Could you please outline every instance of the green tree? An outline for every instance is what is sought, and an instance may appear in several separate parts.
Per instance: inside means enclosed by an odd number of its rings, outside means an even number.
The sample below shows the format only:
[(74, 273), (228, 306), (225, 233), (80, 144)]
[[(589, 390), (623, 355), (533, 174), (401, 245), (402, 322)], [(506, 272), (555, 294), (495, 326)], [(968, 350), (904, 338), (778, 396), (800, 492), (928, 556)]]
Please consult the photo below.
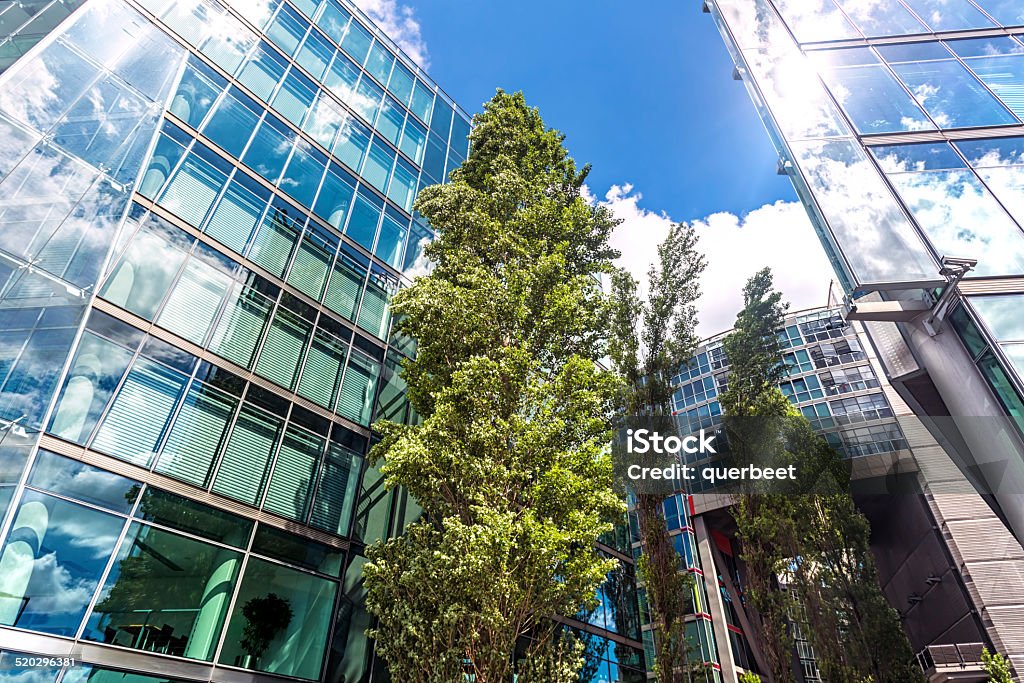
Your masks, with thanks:
[(1012, 683), (1013, 679), (1009, 662), (998, 652), (992, 653), (985, 647), (982, 652), (982, 660), (984, 671), (988, 674), (990, 683)]
[(757, 674), (750, 672), (746, 672), (739, 677), (739, 683), (761, 683), (761, 678)]
[(371, 634), (395, 681), (449, 683), (472, 671), (477, 683), (506, 683), (516, 672), (521, 683), (574, 681), (582, 662), (580, 645), (550, 619), (594, 606), (597, 588), (614, 563), (597, 554), (593, 543), (623, 515), (624, 505), (613, 489), (611, 463), (607, 448), (619, 379), (599, 367), (609, 308), (597, 281), (616, 255), (607, 240), (616, 223), (605, 208), (589, 205), (580, 192), (589, 168), (578, 171), (558, 132), (546, 128), (537, 110), (527, 106), (522, 95), (498, 92), (474, 121), (471, 154), (446, 185), (425, 188), (414, 205), (437, 231), (437, 239), (425, 250), (435, 269), (393, 297), (392, 311), (401, 317), (400, 330), (417, 343), (417, 356), (402, 365), (410, 401), (423, 420), (420, 425), (375, 424), (382, 438), (370, 455), (379, 461), (388, 487), (404, 486), (423, 508), (423, 519), (408, 526), (404, 535), (370, 546), (364, 571), (368, 609), (379, 618)]
[(838, 453), (814, 431), (809, 421), (791, 407), (776, 385), (787, 370), (777, 335), (787, 308), (774, 288), (768, 269), (757, 272), (744, 289), (744, 308), (724, 346), (731, 368), (728, 390), (721, 397), (729, 440), (735, 456), (743, 462), (769, 459), (774, 466), (793, 465), (798, 476), (788, 492), (752, 490), (741, 495), (734, 512), (746, 568), (748, 595), (759, 616), (763, 649), (775, 681), (790, 681), (791, 619), (797, 618), (813, 649), (819, 667), (825, 680), (889, 683), (923, 680), (897, 616), (882, 594), (870, 548), (870, 527), (856, 507), (849, 492), (850, 472)]
[[(692, 226), (681, 224), (672, 227), (658, 249), (658, 262), (650, 267), (648, 277), (650, 291), (646, 302), (637, 294), (637, 281), (628, 273), (620, 270), (613, 275), (612, 286), (613, 311), (609, 355), (625, 381), (620, 401), (627, 426), (655, 427), (661, 433), (674, 433), (675, 425), (671, 417), (672, 378), (693, 354), (698, 340), (696, 336), (697, 313), (695, 303), (700, 295), (699, 278), (706, 266), (705, 257), (696, 250), (697, 236)], [(690, 645), (685, 633), (685, 617), (690, 609), (693, 587), (689, 572), (682, 572), (662, 514), (665, 493), (635, 490), (636, 508), (644, 552), (638, 564), (640, 578), (644, 581), (656, 635), (656, 658), (653, 668), (660, 683), (689, 680), (693, 667), (690, 661)]]

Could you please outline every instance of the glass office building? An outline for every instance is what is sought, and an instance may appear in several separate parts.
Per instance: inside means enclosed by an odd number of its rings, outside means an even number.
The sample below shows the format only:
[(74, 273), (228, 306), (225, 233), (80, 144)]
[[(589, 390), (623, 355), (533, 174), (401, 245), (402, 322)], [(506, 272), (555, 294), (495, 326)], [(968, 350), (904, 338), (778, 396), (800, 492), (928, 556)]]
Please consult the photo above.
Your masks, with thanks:
[(744, 82), (780, 155), (779, 171), (790, 176), (847, 295), (847, 318), (863, 320), (889, 381), (919, 416), (953, 416), (930, 424), (935, 436), (967, 445), (957, 453), (957, 464), (972, 475), (1019, 540), (1024, 537), (1024, 330), (1019, 313), (1024, 294), (1024, 5), (1014, 0), (708, 0), (703, 7), (712, 15), (736, 64), (735, 77)]
[[(419, 510), (402, 493), (384, 492), (379, 475), (364, 464), (373, 419), (411, 420), (397, 366), (412, 347), (390, 333), (389, 297), (425, 265), (420, 254), (432, 231), (410, 208), (419, 188), (442, 181), (468, 154), (469, 117), (354, 7), (340, 1), (54, 0), (0, 6), (0, 520), (0, 680), (45, 681), (256, 680), (366, 681), (373, 665), (360, 579), (364, 544), (397, 531)], [(77, 666), (16, 664), (24, 655), (75, 657)]]
[[(1015, 655), (1021, 639), (1016, 624), (1007, 618), (1024, 604), (1024, 587), (1005, 579), (1024, 572), (1024, 551), (982, 497), (975, 493), (945, 452), (886, 379), (880, 360), (868, 340), (862, 323), (844, 320), (840, 306), (791, 313), (778, 333), (787, 370), (778, 388), (851, 466), (856, 501), (872, 526), (872, 545), (883, 593), (902, 617), (902, 625), (928, 676), (948, 674), (934, 663), (967, 652), (975, 659), (955, 663), (961, 680), (985, 680), (978, 657), (982, 646)], [(683, 570), (695, 577), (688, 627), (694, 656), (707, 666), (707, 680), (735, 683), (742, 671), (766, 672), (756, 619), (744, 597), (745, 569), (730, 507), (735, 499), (698, 479), (664, 502), (665, 519)], [(724, 333), (704, 340), (691, 360), (673, 379), (673, 408), (683, 434), (715, 429), (723, 420), (719, 397), (729, 385), (729, 363), (723, 349)], [(822, 681), (803, 625), (794, 622), (794, 678), (802, 683)], [(649, 658), (653, 657), (653, 634), (646, 614), (643, 630)], [(634, 550), (642, 550), (633, 517)], [(699, 455), (687, 456), (687, 464), (697, 464)], [(900, 485), (894, 485), (894, 474), (902, 472)]]

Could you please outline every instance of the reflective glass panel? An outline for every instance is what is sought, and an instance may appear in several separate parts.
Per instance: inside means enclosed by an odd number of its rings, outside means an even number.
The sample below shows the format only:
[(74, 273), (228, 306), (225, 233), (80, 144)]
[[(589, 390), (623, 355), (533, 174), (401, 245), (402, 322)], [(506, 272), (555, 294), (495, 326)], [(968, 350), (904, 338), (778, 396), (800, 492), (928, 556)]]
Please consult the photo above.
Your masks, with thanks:
[(969, 57), (965, 59), (967, 65), (992, 91), (1006, 105), (1020, 118), (1024, 118), (1024, 46), (1008, 38), (1000, 40), (991, 39), (981, 41), (989, 54), (983, 56)]
[[(898, 62), (891, 64), (894, 70), (922, 106), (940, 127), (965, 127), (1017, 123), (1016, 119), (959, 62), (949, 59), (919, 62)], [(894, 51), (895, 46), (879, 49), (888, 58), (885, 53)]]
[(1024, 137), (1013, 137), (988, 140), (962, 141), (953, 143), (960, 149), (994, 195), (1017, 220), (1019, 225), (1024, 225)]
[(25, 491), (14, 515), (12, 527), (0, 554), (0, 624), (63, 636), (74, 636), (125, 524), (122, 518), (32, 491)]
[[(1024, 268), (1024, 235), (972, 172), (965, 168), (914, 171), (921, 168), (929, 169), (915, 156), (921, 154), (912, 146), (907, 146), (911, 155), (909, 160), (904, 157), (904, 147), (877, 148), (873, 151), (914, 216), (940, 255), (964, 258), (977, 258), (979, 262), (974, 272), (978, 275), (996, 275), (1022, 272)], [(917, 150), (937, 147), (944, 152), (949, 149), (947, 144), (917, 146)], [(942, 165), (951, 165), (950, 156), (945, 152), (939, 159), (947, 159)]]
[(305, 521), (308, 504), (314, 482), (316, 468), (325, 443), (323, 438), (289, 425), (285, 434), (274, 465), (264, 504), (264, 509), (294, 520)]
[(287, 161), (295, 136), (284, 124), (268, 113), (254, 136), (242, 160), (266, 179), (272, 183), (276, 183)]
[(812, 59), (818, 62), (821, 73), (834, 97), (850, 118), (859, 133), (866, 134), (933, 129), (933, 125), (911, 96), (868, 47), (844, 50), (811, 52)]
[(935, 31), (962, 30), (974, 28), (987, 28), (995, 25), (967, 0), (905, 0), (909, 7)]
[[(877, 171), (855, 142), (847, 140), (799, 143), (793, 146), (805, 176), (839, 244), (861, 282), (893, 282), (934, 279), (938, 270), (921, 240), (885, 186)], [(863, 230), (864, 225), (878, 226), (873, 230)]]
[(1018, 0), (977, 0), (978, 5), (994, 18), (1001, 24), (1005, 26), (1019, 26), (1024, 25), (1024, 8)]
[(271, 457), (282, 428), (282, 420), (245, 403), (233, 428), (215, 479), (213, 491), (252, 505), (256, 505), (261, 497)]
[(218, 104), (214, 113), (203, 129), (202, 133), (215, 142), (234, 157), (240, 158), (243, 150), (258, 121), (260, 109), (244, 93), (232, 87)]
[(1017, 295), (1004, 295), (1000, 296), (986, 296), (970, 297), (970, 302), (998, 341), (1024, 341), (1024, 319), (1020, 314), (1021, 306), (1024, 301), (1024, 297)]
[(82, 338), (63, 388), (48, 431), (61, 438), (83, 445), (93, 430), (103, 409), (109, 400), (127, 368), (132, 356), (132, 352), (87, 331)]
[(137, 498), (140, 487), (139, 482), (121, 476), (45, 450), (39, 450), (29, 480), (30, 486), (48, 491), (112, 511), (127, 514), (133, 506)]
[[(334, 582), (255, 558), (250, 558), (230, 620), (220, 660), (224, 664), (315, 681), (320, 677), (332, 617), (337, 586)], [(243, 635), (254, 621), (264, 624), (263, 630), (269, 637), (264, 641), (255, 642)]]
[(161, 439), (173, 410), (182, 394), (187, 378), (180, 373), (143, 358), (139, 358), (129, 373), (101, 425), (92, 445), (97, 450), (142, 466), (148, 466)]
[(241, 553), (194, 540), (146, 525), (132, 523), (87, 624), (84, 635), (87, 639), (145, 651), (208, 661), (213, 656), (242, 559)]
[(128, 248), (110, 273), (100, 290), (100, 295), (109, 301), (147, 319), (152, 319), (186, 257), (185, 251), (191, 247), (191, 239), (181, 231), (154, 221), (149, 223), (136, 234)]
[(236, 398), (199, 382), (194, 382), (188, 392), (175, 420), (156, 466), (157, 471), (201, 487), (205, 487), (214, 459), (222, 445), (238, 402)]

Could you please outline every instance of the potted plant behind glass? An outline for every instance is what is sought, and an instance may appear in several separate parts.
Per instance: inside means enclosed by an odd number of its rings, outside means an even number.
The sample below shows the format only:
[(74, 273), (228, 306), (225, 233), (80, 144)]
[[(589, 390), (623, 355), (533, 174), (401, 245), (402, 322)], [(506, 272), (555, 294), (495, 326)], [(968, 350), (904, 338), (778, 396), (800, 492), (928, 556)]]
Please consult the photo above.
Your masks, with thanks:
[(247, 669), (258, 665), (259, 661), (275, 637), (289, 625), (293, 617), (293, 612), (288, 601), (272, 592), (265, 596), (252, 598), (241, 609), (246, 622), (242, 635), (241, 647), (247, 654), (244, 665)]

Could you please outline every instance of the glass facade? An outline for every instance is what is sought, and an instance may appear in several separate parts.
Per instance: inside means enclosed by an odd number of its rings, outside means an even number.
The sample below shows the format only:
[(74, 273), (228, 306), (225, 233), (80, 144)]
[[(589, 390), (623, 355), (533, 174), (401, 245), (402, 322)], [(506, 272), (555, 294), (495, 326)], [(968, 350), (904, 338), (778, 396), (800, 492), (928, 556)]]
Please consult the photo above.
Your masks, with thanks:
[[(411, 206), (418, 189), (444, 180), (468, 155), (470, 118), (353, 6), (342, 0), (275, 2), (56, 0), (0, 6), (0, 129), (0, 581), (0, 676), (37, 681), (173, 681), (161, 672), (180, 671), (182, 679), (255, 676), (254, 680), (376, 680), (361, 581), (364, 544), (400, 531), (419, 509), (402, 491), (383, 492), (379, 473), (364, 463), (376, 418), (413, 422), (397, 370), (410, 345), (391, 334), (390, 297), (428, 265), (421, 252), (434, 233)], [(12, 663), (26, 635), (89, 654), (78, 665), (18, 672)], [(143, 655), (131, 675), (110, 666), (125, 650)], [(626, 667), (643, 663), (617, 643)], [(605, 654), (601, 666), (606, 678), (616, 654)]]
[[(1024, 287), (1024, 7), (1013, 0), (707, 0), (708, 8), (839, 277), (850, 316), (879, 323), (868, 329), (890, 379), (925, 412), (937, 415), (1020, 417), (1024, 412), (1024, 354), (1017, 331), (1007, 321)], [(813, 406), (816, 416), (849, 416), (851, 410), (878, 413), (880, 409), (825, 387), (827, 397)], [(1024, 509), (1013, 496), (999, 496), (995, 503), (1018, 539), (1024, 535)], [(1024, 428), (1006, 433), (1012, 456), (1005, 477), (1024, 478)], [(901, 303), (916, 300), (932, 306), (934, 315), (918, 315)], [(984, 453), (991, 435), (969, 437), (969, 450)], [(859, 439), (885, 441), (884, 433), (861, 433)], [(886, 306), (905, 309), (894, 317), (879, 312)], [(815, 390), (793, 387), (793, 396), (808, 396)], [(835, 388), (851, 383), (846, 376), (832, 379)], [(915, 371), (924, 370), (925, 382), (911, 381)]]

